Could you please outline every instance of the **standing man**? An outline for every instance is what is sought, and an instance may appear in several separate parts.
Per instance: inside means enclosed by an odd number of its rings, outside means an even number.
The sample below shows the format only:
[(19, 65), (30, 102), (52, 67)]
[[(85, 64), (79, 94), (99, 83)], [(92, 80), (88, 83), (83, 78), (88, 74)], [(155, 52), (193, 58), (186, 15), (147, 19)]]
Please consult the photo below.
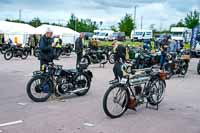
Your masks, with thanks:
[(80, 33), (80, 37), (77, 38), (75, 42), (75, 51), (77, 55), (76, 67), (78, 67), (82, 57), (83, 53), (83, 49), (84, 47), (83, 42), (84, 34), (82, 33)]
[(118, 78), (122, 78), (123, 74), (122, 68), (121, 70), (123, 64), (126, 60), (126, 49), (123, 45), (116, 41), (114, 41), (113, 44), (114, 49), (115, 53), (114, 57), (115, 63), (113, 68), (113, 72), (115, 77), (115, 80), (118, 80)]
[(42, 66), (49, 63), (49, 62), (53, 62), (54, 56), (54, 52), (52, 46), (53, 48), (55, 44), (52, 43), (53, 41), (51, 37), (52, 37), (53, 31), (49, 28), (47, 28), (46, 32), (41, 38), (39, 44), (40, 53), (39, 56), (40, 64), (40, 68), (42, 71)]
[(165, 61), (167, 53), (168, 48), (170, 43), (169, 40), (169, 36), (165, 35), (163, 40), (162, 40), (160, 45), (161, 49), (161, 53), (160, 64), (160, 69), (163, 70), (163, 68)]

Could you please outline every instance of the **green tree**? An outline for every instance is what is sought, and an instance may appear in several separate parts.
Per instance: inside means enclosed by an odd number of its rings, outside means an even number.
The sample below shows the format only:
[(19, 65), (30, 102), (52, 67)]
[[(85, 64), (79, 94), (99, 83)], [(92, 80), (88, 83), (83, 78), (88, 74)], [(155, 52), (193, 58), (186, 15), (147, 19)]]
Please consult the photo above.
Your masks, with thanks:
[(131, 31), (135, 28), (135, 23), (131, 15), (130, 14), (126, 14), (125, 17), (122, 18), (119, 24), (119, 28), (121, 32), (125, 32), (126, 37), (127, 36), (130, 36), (131, 35)]
[(185, 27), (185, 25), (183, 19), (181, 19), (176, 25), (176, 27)]
[(39, 27), (41, 24), (42, 26), (42, 24), (39, 18), (35, 18), (29, 22), (30, 25), (34, 27)]
[(187, 27), (192, 29), (193, 28), (197, 25), (199, 24), (199, 19), (200, 21), (199, 16), (200, 18), (199, 14), (200, 15), (198, 11), (194, 10), (195, 11), (190, 11), (192, 12), (188, 13), (186, 18), (185, 19), (185, 23)]
[(94, 22), (90, 19), (79, 19), (73, 14), (72, 14), (67, 24), (67, 28), (68, 27), (76, 31), (81, 32), (92, 32), (96, 29), (97, 29), (98, 26), (96, 22), (94, 20)]
[(117, 32), (118, 31), (116, 26), (114, 25), (113, 25), (109, 28), (115, 32)]

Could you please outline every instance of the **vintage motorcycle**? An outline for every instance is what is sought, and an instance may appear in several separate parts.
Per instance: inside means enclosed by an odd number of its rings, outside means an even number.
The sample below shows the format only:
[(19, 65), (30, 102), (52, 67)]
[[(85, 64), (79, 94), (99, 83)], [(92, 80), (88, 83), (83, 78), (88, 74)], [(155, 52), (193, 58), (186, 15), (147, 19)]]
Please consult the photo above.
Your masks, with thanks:
[(62, 96), (68, 94), (75, 94), (79, 96), (81, 96), (86, 95), (90, 88), (91, 83), (93, 75), (91, 71), (87, 70), (87, 66), (84, 64), (80, 64), (79, 68), (75, 69), (68, 69), (66, 70), (61, 67), (63, 66), (52, 64), (54, 63), (50, 63), (50, 64), (42, 66), (42, 71), (37, 71), (33, 72), (33, 76), (32, 77), (29, 81), (26, 88), (29, 98), (36, 102), (45, 102), (53, 93), (57, 96)]
[(180, 75), (184, 77), (187, 73), (189, 67), (190, 57), (189, 55), (181, 53), (180, 55), (176, 55), (176, 53), (167, 53), (166, 62), (164, 65), (164, 71), (166, 71), (167, 75), (167, 79), (170, 79), (173, 75), (177, 75), (180, 76)]
[(61, 56), (70, 56), (72, 52), (74, 47), (73, 48), (73, 44), (68, 44), (64, 45), (60, 48), (56, 48), (58, 49), (55, 54), (56, 58), (59, 58)]
[(4, 59), (6, 60), (10, 60), (14, 57), (20, 57), (22, 59), (27, 59), (28, 56), (30, 52), (30, 48), (25, 46), (26, 47), (18, 47), (13, 45), (13, 47), (12, 45), (9, 49), (8, 48), (4, 54)]
[(146, 106), (147, 108), (149, 104), (158, 108), (158, 105), (162, 102), (163, 98), (164, 98), (166, 85), (165, 80), (166, 74), (163, 72), (157, 71), (157, 69), (148, 68), (148, 69), (139, 70), (139, 72), (133, 72), (133, 70), (131, 74), (126, 75), (122, 78), (121, 79), (110, 82), (111, 86), (109, 88), (106, 92), (103, 98), (103, 107), (105, 114), (111, 118), (117, 118), (121, 116), (125, 113), (128, 108), (131, 109), (136, 110), (136, 109), (139, 105), (144, 104), (146, 99)]
[(108, 61), (108, 56), (106, 52), (107, 51), (101, 50), (97, 50), (97, 51), (95, 50), (87, 49), (81, 60), (81, 63), (87, 64), (89, 66), (91, 64), (100, 64), (100, 66), (102, 65), (104, 66)]
[(135, 59), (134, 59), (130, 61), (132, 68), (133, 69), (142, 69), (151, 67), (155, 65), (158, 65), (160, 62), (160, 53), (161, 52), (157, 51), (154, 53), (152, 53), (148, 51), (142, 49), (138, 49), (135, 54)]

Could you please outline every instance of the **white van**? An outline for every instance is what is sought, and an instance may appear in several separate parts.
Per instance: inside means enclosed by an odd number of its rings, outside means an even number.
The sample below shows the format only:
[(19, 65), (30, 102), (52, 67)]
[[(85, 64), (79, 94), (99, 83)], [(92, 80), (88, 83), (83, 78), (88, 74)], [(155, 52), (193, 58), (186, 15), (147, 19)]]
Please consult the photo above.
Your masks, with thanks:
[(112, 34), (115, 32), (111, 30), (94, 30), (94, 33), (93, 38), (97, 39), (98, 40), (110, 40), (108, 39), (112, 38)]
[(138, 41), (142, 41), (143, 39), (147, 39), (151, 40), (153, 37), (153, 31), (152, 30), (138, 29), (136, 30), (132, 30), (131, 35), (131, 40), (134, 41), (132, 40)]
[(171, 30), (171, 35), (172, 33), (171, 37), (172, 39), (177, 41), (184, 42), (190, 42), (192, 33), (192, 30), (185, 27), (172, 27)]

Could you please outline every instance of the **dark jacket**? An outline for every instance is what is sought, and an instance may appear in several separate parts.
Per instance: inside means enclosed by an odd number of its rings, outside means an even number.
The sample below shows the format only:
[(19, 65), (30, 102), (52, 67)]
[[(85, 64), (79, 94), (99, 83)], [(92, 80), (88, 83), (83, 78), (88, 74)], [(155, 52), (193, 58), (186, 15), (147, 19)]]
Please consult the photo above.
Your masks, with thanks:
[(125, 61), (126, 53), (126, 48), (124, 46), (120, 45), (118, 45), (115, 52), (115, 61), (118, 62), (119, 62), (121, 57), (122, 61)]
[(53, 61), (54, 55), (53, 49), (52, 46), (52, 41), (53, 43), (52, 39), (49, 39), (45, 37), (47, 36), (42, 36), (39, 43), (40, 54), (39, 55), (39, 59), (44, 61), (51, 62)]
[(78, 53), (82, 53), (83, 51), (84, 46), (81, 38), (79, 37), (78, 37), (75, 42), (75, 52)]

